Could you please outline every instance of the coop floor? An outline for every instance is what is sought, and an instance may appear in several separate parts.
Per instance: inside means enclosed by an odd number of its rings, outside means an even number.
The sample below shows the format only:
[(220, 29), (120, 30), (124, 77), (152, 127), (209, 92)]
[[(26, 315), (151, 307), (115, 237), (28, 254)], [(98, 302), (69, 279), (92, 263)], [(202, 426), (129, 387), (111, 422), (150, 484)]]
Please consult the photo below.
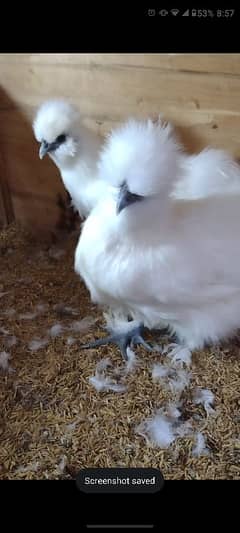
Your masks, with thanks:
[[(126, 379), (127, 390), (121, 393), (111, 392), (97, 392), (88, 379), (95, 374), (97, 363), (104, 357), (109, 357), (115, 369), (124, 365), (117, 349), (112, 346), (82, 351), (79, 344), (104, 335), (102, 312), (91, 304), (88, 292), (73, 270), (73, 257), (76, 237), (72, 237), (54, 247), (35, 246), (25, 233), (12, 227), (0, 233), (1, 270), (0, 275), (0, 352), (8, 352), (11, 356), (8, 368), (0, 370), (0, 479), (71, 479), (81, 467), (159, 467), (166, 479), (235, 479), (240, 477), (239, 349), (240, 343), (237, 339), (223, 346), (199, 352), (194, 354), (191, 367), (192, 376), (189, 387), (182, 392), (182, 412), (186, 420), (193, 415), (200, 423), (200, 429), (206, 438), (209, 455), (193, 457), (193, 437), (178, 438), (168, 449), (153, 448), (135, 430), (136, 426), (171, 399), (169, 391), (159, 383), (154, 383), (151, 374), (152, 362), (162, 362), (163, 356), (159, 354), (152, 355), (141, 349), (137, 350), (139, 363), (135, 371), (129, 374)], [(197, 387), (210, 389), (215, 396), (215, 416), (207, 416), (203, 407), (192, 403), (193, 390)], [(88, 331), (79, 332), (79, 322), (86, 317), (85, 326)], [(57, 336), (50, 336), (49, 329), (57, 324), (63, 326), (52, 329)], [(89, 330), (86, 325), (96, 318), (96, 322)]]

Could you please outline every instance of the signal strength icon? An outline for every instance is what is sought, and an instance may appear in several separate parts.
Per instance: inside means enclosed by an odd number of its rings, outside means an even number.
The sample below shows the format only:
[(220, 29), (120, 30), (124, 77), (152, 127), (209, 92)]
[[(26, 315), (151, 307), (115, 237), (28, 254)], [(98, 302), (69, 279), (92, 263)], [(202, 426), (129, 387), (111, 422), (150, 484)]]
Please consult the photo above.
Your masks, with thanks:
[(182, 15), (183, 16), (189, 16), (189, 9), (185, 11)]
[(179, 10), (177, 9), (172, 9), (171, 12), (175, 17), (179, 12)]

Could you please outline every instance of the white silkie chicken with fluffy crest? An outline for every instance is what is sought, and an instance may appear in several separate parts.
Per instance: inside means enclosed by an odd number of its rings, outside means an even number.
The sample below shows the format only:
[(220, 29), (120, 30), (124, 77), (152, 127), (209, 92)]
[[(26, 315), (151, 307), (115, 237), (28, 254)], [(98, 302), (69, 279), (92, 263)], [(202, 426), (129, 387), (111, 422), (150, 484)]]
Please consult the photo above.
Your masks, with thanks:
[(59, 169), (64, 185), (71, 197), (73, 205), (82, 217), (86, 217), (105, 192), (107, 186), (106, 182), (100, 180), (97, 176), (97, 163), (102, 142), (98, 136), (83, 125), (78, 109), (67, 101), (58, 99), (45, 101), (39, 108), (36, 114), (33, 126), (34, 133), (37, 140), (41, 144), (39, 154), (41, 160), (47, 153)]
[[(210, 193), (207, 197), (207, 165), (199, 166), (197, 174), (201, 175), (206, 191), (201, 196), (201, 189), (195, 196), (193, 188), (190, 198), (181, 199), (175, 192), (185, 178), (187, 161), (174, 137), (171, 126), (160, 123), (155, 125), (150, 121), (139, 122), (132, 120), (115, 130), (109, 138), (101, 155), (99, 165), (99, 177), (115, 188), (115, 194), (98, 203), (85, 222), (75, 253), (75, 270), (84, 280), (90, 292), (93, 301), (117, 313), (121, 311), (124, 317), (130, 316), (132, 320), (126, 328), (106, 340), (116, 340), (124, 356), (128, 345), (144, 341), (142, 337), (142, 326), (152, 329), (167, 327), (176, 334), (179, 344), (192, 350), (200, 348), (209, 343), (215, 343), (234, 333), (240, 324), (240, 254), (239, 239), (240, 217), (240, 192), (237, 185), (239, 173), (232, 191), (225, 187), (225, 195), (217, 185), (217, 171), (225, 184), (235, 164), (229, 156), (229, 170), (225, 156), (223, 175), (220, 168), (216, 168), (209, 185)], [(85, 347), (92, 347), (105, 343), (100, 340)]]
[[(72, 198), (72, 204), (83, 218), (87, 216), (92, 209), (105, 194), (108, 187), (107, 182), (98, 175), (97, 166), (99, 155), (103, 142), (101, 138), (83, 125), (78, 109), (65, 99), (46, 100), (38, 109), (34, 120), (33, 127), (35, 137), (40, 144), (39, 155), (41, 159), (48, 154), (59, 169), (64, 186)], [(224, 194), (228, 192), (240, 191), (240, 177), (239, 166), (224, 152), (220, 150), (208, 149), (196, 156), (182, 155), (180, 168), (182, 177), (177, 183), (173, 195), (180, 198), (196, 198), (208, 196), (214, 194)]]

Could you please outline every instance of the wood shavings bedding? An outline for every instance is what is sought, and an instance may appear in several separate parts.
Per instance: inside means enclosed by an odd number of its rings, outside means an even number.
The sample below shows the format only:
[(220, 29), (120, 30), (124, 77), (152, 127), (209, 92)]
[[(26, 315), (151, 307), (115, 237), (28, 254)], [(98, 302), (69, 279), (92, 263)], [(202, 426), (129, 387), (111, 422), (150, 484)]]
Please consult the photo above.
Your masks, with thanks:
[[(0, 234), (1, 272), (0, 293), (9, 292), (1, 297), (0, 326), (17, 338), (17, 343), (8, 349), (4, 344), (4, 335), (0, 334), (0, 351), (5, 351), (11, 355), (11, 366), (15, 372), (0, 371), (0, 479), (69, 479), (75, 476), (80, 469), (90, 465), (97, 467), (155, 467), (161, 469), (166, 479), (239, 479), (239, 416), (240, 342), (238, 336), (227, 343), (196, 352), (192, 355), (191, 370), (191, 380), (181, 393), (176, 393), (163, 385), (163, 380), (153, 381), (151, 369), (154, 364), (173, 364), (162, 352), (150, 354), (140, 348), (136, 349), (138, 363), (133, 370), (124, 375), (120, 374), (120, 384), (123, 377), (127, 390), (119, 395), (112, 391), (99, 392), (89, 383), (88, 376), (94, 376), (97, 364), (102, 358), (109, 358), (113, 366), (107, 368), (106, 374), (112, 381), (119, 383), (114, 377), (114, 371), (125, 367), (116, 346), (109, 346), (91, 350), (81, 350), (80, 345), (103, 335), (104, 319), (100, 310), (90, 302), (88, 292), (73, 271), (73, 257), (76, 238), (69, 237), (61, 246), (67, 251), (60, 259), (54, 260), (45, 252), (37, 255), (41, 250), (36, 248), (32, 240), (17, 227), (11, 227)], [(163, 415), (172, 420), (175, 410), (181, 413), (177, 436), (168, 448), (150, 447), (141, 435), (136, 434), (135, 429), (142, 421), (154, 416), (155, 411), (165, 407)], [(71, 330), (73, 315), (67, 312), (59, 315), (54, 306), (60, 304), (72, 308), (77, 314), (78, 321), (90, 316), (97, 319), (90, 330), (78, 333)], [(202, 403), (193, 404), (194, 393), (198, 388), (213, 391), (216, 415), (208, 416)], [(59, 321), (64, 327), (62, 335), (52, 338), (48, 335), (48, 343), (35, 352), (28, 350), (28, 343), (35, 339), (45, 339), (46, 332)], [(196, 435), (199, 431), (204, 437), (208, 455), (193, 455)], [(34, 311), (39, 304), (46, 305), (45, 311), (32, 320), (19, 320), (19, 314)], [(57, 468), (64, 455), (66, 460), (64, 469)], [(9, 246), (14, 252), (8, 255), (3, 251)], [(167, 339), (160, 338), (161, 345), (166, 345)], [(168, 411), (167, 406), (172, 403), (176, 406)], [(68, 345), (68, 338), (75, 341)], [(66, 428), (73, 423), (71, 431)]]

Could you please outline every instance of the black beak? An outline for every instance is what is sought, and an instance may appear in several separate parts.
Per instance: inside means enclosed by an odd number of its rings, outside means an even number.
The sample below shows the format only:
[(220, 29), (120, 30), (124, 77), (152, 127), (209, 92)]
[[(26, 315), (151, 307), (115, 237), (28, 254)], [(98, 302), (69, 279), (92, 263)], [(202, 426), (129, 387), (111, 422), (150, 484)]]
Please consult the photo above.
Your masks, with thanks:
[(124, 183), (121, 188), (119, 192), (116, 209), (118, 215), (123, 209), (136, 202), (140, 201), (144, 199), (144, 196), (132, 193), (128, 190), (126, 183)]
[(42, 158), (48, 153), (54, 151), (59, 147), (60, 143), (56, 142), (48, 143), (44, 140), (45, 141), (42, 141), (39, 152), (39, 155), (40, 159), (44, 159)]

